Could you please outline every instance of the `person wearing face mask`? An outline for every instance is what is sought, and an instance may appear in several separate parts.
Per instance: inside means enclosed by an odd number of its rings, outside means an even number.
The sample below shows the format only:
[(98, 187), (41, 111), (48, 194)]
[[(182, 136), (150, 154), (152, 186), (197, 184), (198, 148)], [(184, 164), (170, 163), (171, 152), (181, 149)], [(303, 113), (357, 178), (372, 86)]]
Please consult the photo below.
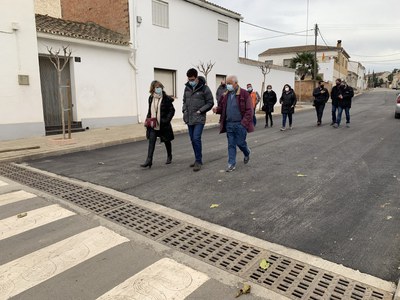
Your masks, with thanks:
[(282, 126), (281, 131), (285, 131), (286, 129), (286, 123), (287, 117), (289, 120), (289, 129), (293, 129), (292, 124), (292, 120), (293, 122), (292, 116), (294, 113), (295, 106), (297, 102), (297, 99), (294, 91), (289, 84), (285, 84), (282, 91), (282, 95), (281, 95), (280, 99), (282, 118)]
[(321, 126), (323, 113), (325, 105), (329, 98), (329, 94), (328, 90), (324, 87), (324, 83), (323, 81), (319, 81), (319, 85), (318, 87), (314, 89), (313, 93), (314, 99), (314, 103), (313, 103), (315, 107), (317, 116), (317, 126)]
[(250, 95), (252, 102), (254, 110), (253, 117), (253, 123), (255, 127), (257, 122), (256, 115), (256, 107), (260, 101), (261, 98), (258, 92), (253, 90), (252, 84), (248, 83), (250, 84), (247, 84), (247, 90)]
[(204, 126), (206, 122), (206, 113), (213, 108), (214, 101), (212, 93), (210, 89), (202, 78), (198, 77), (198, 73), (196, 69), (191, 68), (187, 72), (188, 83), (187, 81), (183, 95), (183, 106), (182, 104), (183, 119), (187, 126), (195, 157), (195, 162), (189, 165), (196, 172), (200, 170), (203, 164), (202, 155), (202, 143), (201, 139)]
[(174, 100), (165, 93), (164, 88), (161, 82), (155, 80), (151, 83), (149, 92), (150, 94), (148, 101), (148, 112), (146, 118), (155, 118), (157, 121), (155, 127), (147, 127), (146, 136), (149, 142), (147, 159), (144, 164), (140, 165), (143, 168), (151, 168), (153, 160), (153, 156), (155, 148), (157, 137), (165, 144), (167, 155), (166, 165), (172, 163), (172, 146), (171, 142), (174, 138), (174, 134), (171, 125), (171, 121), (175, 113), (173, 102)]
[(332, 121), (330, 125), (332, 126), (337, 123), (336, 122), (337, 116), (337, 112), (339, 104), (339, 98), (340, 90), (341, 80), (342, 79), (338, 78), (335, 83), (336, 85), (332, 87), (331, 93), (332, 107), (331, 109), (332, 113)]
[(252, 101), (249, 93), (238, 85), (238, 80), (236, 76), (232, 75), (227, 77), (226, 81), (227, 85), (227, 91), (221, 99), (217, 107), (213, 107), (213, 112), (220, 115), (220, 133), (226, 132), (228, 143), (228, 164), (226, 172), (231, 172), (235, 170), (236, 166), (236, 155), (237, 147), (244, 153), (244, 165), (249, 162), (251, 152), (246, 141), (247, 133), (254, 131), (253, 116), (254, 111)]
[(226, 90), (226, 85), (225, 80), (222, 80), (221, 83), (216, 92), (216, 97), (217, 103), (219, 103), (221, 96), (225, 93), (227, 89)]
[(272, 90), (272, 86), (271, 85), (267, 85), (267, 89), (263, 94), (263, 105), (262, 110), (266, 113), (265, 120), (265, 128), (269, 127), (268, 126), (268, 117), (270, 120), (270, 126), (272, 127), (273, 125), (272, 112), (274, 112), (274, 106), (277, 102), (277, 98), (276, 93)]
[(345, 81), (342, 81), (339, 89), (338, 112), (336, 123), (334, 124), (334, 128), (338, 128), (340, 126), (343, 109), (345, 111), (346, 119), (346, 127), (349, 128), (350, 126), (350, 110), (352, 102), (352, 99), (354, 95), (354, 91), (352, 87), (348, 85)]

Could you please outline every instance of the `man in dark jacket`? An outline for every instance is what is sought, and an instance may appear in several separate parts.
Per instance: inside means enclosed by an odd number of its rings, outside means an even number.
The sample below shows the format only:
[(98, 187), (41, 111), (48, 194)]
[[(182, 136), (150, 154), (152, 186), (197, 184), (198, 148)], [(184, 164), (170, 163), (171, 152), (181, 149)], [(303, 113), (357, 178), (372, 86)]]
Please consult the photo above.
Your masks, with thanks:
[(338, 98), (339, 98), (338, 103), (339, 108), (338, 109), (338, 114), (336, 124), (334, 124), (334, 127), (337, 128), (339, 127), (341, 122), (341, 118), (343, 110), (345, 111), (346, 119), (346, 127), (349, 128), (350, 126), (350, 111), (353, 95), (354, 97), (354, 91), (352, 87), (348, 86), (346, 82), (342, 81), (340, 88), (340, 92)]
[(216, 92), (216, 99), (218, 105), (219, 102), (221, 97), (226, 91), (226, 85), (225, 80), (222, 80), (221, 83)]
[(318, 87), (314, 89), (313, 93), (314, 99), (314, 105), (316, 110), (317, 118), (317, 126), (320, 126), (322, 122), (322, 118), (325, 105), (329, 98), (329, 94), (328, 90), (324, 87), (324, 83), (323, 81), (319, 81), (319, 85)]
[(341, 79), (339, 78), (337, 79), (336, 80), (336, 85), (332, 88), (331, 92), (332, 106), (332, 122), (330, 125), (332, 126), (337, 123), (336, 122), (337, 115), (336, 115), (338, 107), (338, 103), (339, 99), (338, 97), (340, 92)]
[(253, 116), (254, 111), (253, 108), (252, 101), (249, 94), (246, 90), (239, 87), (237, 77), (233, 75), (227, 77), (226, 81), (227, 85), (227, 91), (221, 99), (217, 107), (213, 107), (213, 112), (221, 115), (220, 118), (220, 133), (226, 132), (228, 141), (228, 166), (225, 172), (231, 172), (235, 170), (236, 164), (236, 146), (244, 153), (244, 165), (249, 162), (251, 152), (247, 145), (246, 139), (247, 133), (254, 131)]
[(182, 108), (184, 121), (187, 125), (195, 157), (195, 162), (189, 166), (193, 168), (193, 171), (199, 171), (201, 168), (203, 163), (202, 158), (202, 143), (201, 138), (206, 119), (206, 112), (212, 109), (214, 102), (212, 92), (203, 79), (199, 78), (197, 70), (192, 68), (187, 71), (188, 82), (186, 84), (183, 97), (183, 104)]

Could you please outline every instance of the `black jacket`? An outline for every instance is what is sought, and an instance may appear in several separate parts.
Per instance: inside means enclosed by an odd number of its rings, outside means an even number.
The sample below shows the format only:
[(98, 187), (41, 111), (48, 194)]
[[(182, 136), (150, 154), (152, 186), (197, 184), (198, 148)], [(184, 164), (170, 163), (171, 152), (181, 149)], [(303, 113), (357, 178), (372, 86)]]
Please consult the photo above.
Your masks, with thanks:
[[(174, 135), (171, 124), (171, 121), (175, 113), (175, 110), (173, 104), (174, 99), (170, 98), (163, 90), (163, 96), (160, 107), (160, 129), (158, 133), (157, 131), (157, 136), (160, 136), (161, 142), (170, 141), (174, 140)], [(151, 104), (154, 96), (150, 95), (148, 101), (148, 109), (147, 118), (151, 118)], [(147, 128), (147, 139), (148, 137), (148, 131), (154, 129)]]
[(266, 91), (263, 94), (263, 111), (265, 111), (267, 113), (274, 112), (274, 105), (275, 105), (277, 101), (277, 97), (275, 92), (272, 89), (270, 92)]
[(332, 106), (333, 105), (337, 107), (338, 107), (338, 103), (339, 99), (338, 97), (340, 92), (340, 85), (334, 85), (331, 91)]
[(318, 87), (314, 89), (313, 94), (313, 95), (315, 99), (314, 101), (315, 105), (320, 105), (324, 104), (328, 101), (329, 97), (329, 93), (327, 89), (325, 88)]
[(281, 107), (281, 112), (282, 114), (287, 113), (294, 113), (294, 106), (296, 105), (297, 101), (297, 99), (295, 93), (293, 89), (292, 88), (289, 92), (283, 91), (282, 95), (280, 99)]
[(338, 102), (339, 103), (339, 107), (346, 108), (351, 108), (352, 99), (354, 95), (354, 91), (353, 88), (347, 85), (345, 86), (341, 86), (340, 88), (340, 92), (339, 97), (341, 94), (342, 98), (340, 96)]

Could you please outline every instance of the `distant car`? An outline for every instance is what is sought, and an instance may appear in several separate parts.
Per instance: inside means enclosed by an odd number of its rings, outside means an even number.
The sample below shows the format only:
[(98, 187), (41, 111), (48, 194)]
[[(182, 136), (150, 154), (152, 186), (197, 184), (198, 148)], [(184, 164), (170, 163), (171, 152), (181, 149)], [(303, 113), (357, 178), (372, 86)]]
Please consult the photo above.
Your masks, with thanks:
[(396, 119), (400, 119), (400, 94), (398, 94), (396, 102), (395, 117)]

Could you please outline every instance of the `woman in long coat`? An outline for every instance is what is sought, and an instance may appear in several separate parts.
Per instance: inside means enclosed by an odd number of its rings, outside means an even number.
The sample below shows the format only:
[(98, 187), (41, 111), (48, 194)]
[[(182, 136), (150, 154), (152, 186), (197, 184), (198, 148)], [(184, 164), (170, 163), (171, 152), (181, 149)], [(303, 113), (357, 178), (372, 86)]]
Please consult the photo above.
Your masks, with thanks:
[(271, 85), (267, 85), (267, 89), (263, 94), (263, 105), (262, 110), (266, 112), (265, 121), (265, 128), (269, 127), (268, 126), (268, 117), (270, 120), (270, 126), (272, 127), (273, 125), (272, 112), (274, 112), (274, 106), (277, 102), (277, 98), (276, 93), (272, 90), (272, 86)]
[(295, 106), (297, 102), (297, 99), (294, 91), (289, 84), (285, 84), (283, 88), (282, 95), (280, 99), (281, 106), (282, 120), (282, 127), (280, 130), (282, 131), (286, 130), (286, 120), (288, 117), (289, 121), (289, 129), (292, 129), (292, 116), (294, 113)]
[(158, 136), (165, 145), (167, 153), (167, 157), (166, 164), (170, 164), (172, 161), (172, 146), (171, 142), (174, 138), (174, 134), (171, 125), (171, 121), (175, 113), (175, 110), (173, 104), (173, 99), (167, 95), (163, 89), (165, 89), (161, 82), (155, 80), (151, 83), (150, 90), (150, 95), (148, 101), (148, 112), (146, 117), (147, 119), (152, 118), (156, 120), (154, 127), (147, 126), (146, 136), (149, 142), (148, 149), (148, 154), (145, 163), (140, 165), (142, 168), (151, 168), (152, 164), (156, 141)]

